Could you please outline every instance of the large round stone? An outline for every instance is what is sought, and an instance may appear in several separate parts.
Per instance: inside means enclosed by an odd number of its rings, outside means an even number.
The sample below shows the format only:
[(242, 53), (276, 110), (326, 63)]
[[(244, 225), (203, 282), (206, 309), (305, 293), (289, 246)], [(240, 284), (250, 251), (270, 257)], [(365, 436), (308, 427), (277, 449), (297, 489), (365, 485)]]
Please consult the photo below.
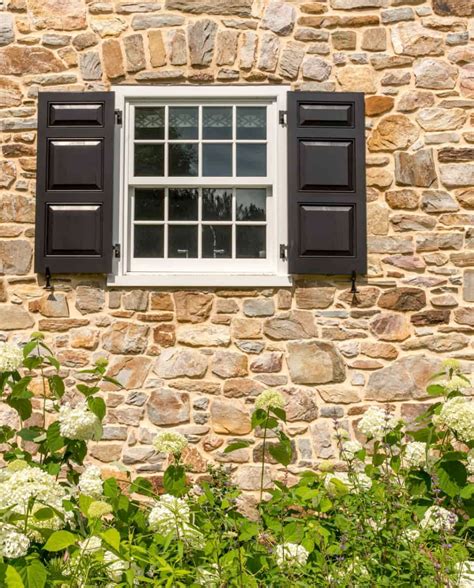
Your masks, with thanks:
[(294, 383), (301, 384), (323, 384), (333, 382), (341, 382), (345, 380), (345, 374), (344, 361), (332, 343), (312, 340), (314, 341), (301, 341), (288, 343), (288, 353), (287, 362), (291, 378)]

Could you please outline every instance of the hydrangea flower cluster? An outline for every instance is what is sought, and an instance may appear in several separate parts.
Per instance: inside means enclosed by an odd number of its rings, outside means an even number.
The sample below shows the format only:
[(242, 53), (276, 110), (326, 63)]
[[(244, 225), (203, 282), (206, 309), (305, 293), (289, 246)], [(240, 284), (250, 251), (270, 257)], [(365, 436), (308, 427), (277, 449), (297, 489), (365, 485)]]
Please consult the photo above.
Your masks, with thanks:
[(277, 546), (275, 550), (275, 556), (278, 567), (288, 567), (294, 565), (304, 566), (306, 564), (309, 554), (307, 550), (301, 545), (287, 542)]
[(180, 455), (184, 449), (188, 446), (188, 442), (186, 438), (182, 435), (178, 433), (170, 432), (163, 432), (158, 434), (155, 438), (153, 442), (154, 447), (158, 453), (163, 453), (167, 454)]
[(474, 585), (474, 560), (468, 560), (463, 562), (458, 563), (455, 567), (456, 581), (455, 586), (458, 588), (472, 588)]
[(468, 453), (467, 460), (466, 468), (468, 472), (470, 475), (474, 475), (474, 452), (472, 451)]
[(403, 460), (403, 464), (407, 469), (414, 468), (419, 468), (423, 466), (426, 462), (426, 453), (427, 447), (426, 443), (422, 442), (411, 442), (406, 445)]
[(5, 342), (0, 342), (0, 372), (12, 372), (17, 370), (21, 367), (23, 360), (23, 351), (19, 346), (10, 344)]
[(349, 474), (346, 472), (335, 472), (326, 476), (324, 484), (330, 494), (337, 494), (338, 489), (333, 480), (337, 480), (345, 485), (349, 491), (356, 493), (368, 491), (372, 488), (372, 479), (363, 472)]
[(184, 499), (165, 494), (161, 496), (159, 500), (151, 510), (149, 514), (149, 524), (151, 529), (163, 535), (175, 534), (178, 539), (190, 542), (198, 539), (200, 535), (199, 531), (193, 528), (191, 524), (191, 514), (189, 506)]
[(443, 405), (439, 415), (434, 415), (432, 420), (435, 425), (443, 426), (452, 430), (460, 440), (467, 443), (474, 440), (474, 403), (463, 397), (454, 397), (446, 401)]
[(362, 445), (357, 441), (347, 441), (342, 444), (341, 457), (348, 461), (352, 461), (357, 457), (354, 455), (363, 449)]
[(427, 509), (420, 524), (421, 528), (425, 529), (429, 529), (436, 532), (441, 532), (450, 533), (453, 531), (459, 517), (454, 513), (438, 505), (433, 505)]
[(59, 415), (60, 433), (63, 437), (75, 440), (82, 440), (86, 441), (96, 438), (100, 430), (100, 419), (89, 409), (85, 403), (72, 407), (66, 404), (60, 407)]
[[(30, 512), (32, 516), (32, 523), (36, 527), (43, 527), (56, 530), (64, 527), (64, 521), (62, 517), (55, 514), (52, 518), (44, 521), (34, 519), (34, 513), (38, 510), (48, 506), (67, 518), (68, 514), (63, 507), (63, 501), (69, 497), (66, 489), (52, 476), (38, 468), (25, 465), (24, 467), (15, 471), (7, 472), (7, 476), (0, 484), (0, 510), (9, 509), (13, 512), (22, 515), (26, 515), (29, 501), (33, 499), (34, 503)], [(39, 535), (33, 531), (31, 535), (36, 537)]]
[(29, 538), (24, 534), (18, 531), (13, 525), (2, 523), (0, 530), (0, 556), (13, 559), (25, 556), (27, 554), (30, 543)]
[(396, 427), (398, 421), (394, 416), (378, 407), (372, 406), (363, 415), (358, 425), (358, 429), (367, 437), (376, 440), (382, 440), (382, 438)]
[(403, 531), (401, 535), (403, 539), (410, 543), (414, 542), (418, 540), (420, 536), (420, 531), (417, 529), (405, 529), (407, 530)]
[(94, 498), (100, 498), (103, 493), (103, 485), (100, 468), (94, 465), (88, 465), (79, 478), (78, 486), (81, 493)]
[(266, 411), (270, 409), (284, 409), (285, 401), (281, 393), (275, 390), (271, 389), (267, 389), (258, 396), (255, 401), (255, 409), (261, 409)]
[(79, 542), (79, 546), (82, 552), (91, 554), (96, 552), (102, 548), (102, 541), (100, 537), (95, 536), (91, 536)]
[(108, 551), (105, 551), (104, 556), (104, 562), (106, 566), (106, 572), (108, 576), (113, 582), (118, 583), (121, 581), (123, 573), (128, 569), (128, 564), (112, 552)]

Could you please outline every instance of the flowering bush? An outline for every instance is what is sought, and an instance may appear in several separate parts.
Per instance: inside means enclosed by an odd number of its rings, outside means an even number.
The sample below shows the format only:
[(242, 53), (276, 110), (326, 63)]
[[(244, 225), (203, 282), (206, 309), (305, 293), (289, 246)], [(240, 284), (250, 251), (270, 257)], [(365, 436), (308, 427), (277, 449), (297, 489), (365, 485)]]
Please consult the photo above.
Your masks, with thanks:
[[(157, 453), (169, 455), (163, 478), (164, 493), (157, 496), (150, 482), (143, 478), (118, 483), (113, 477), (104, 480), (97, 465), (84, 465), (87, 455), (87, 442), (98, 438), (106, 411), (100, 384), (109, 380), (103, 360), (85, 372), (88, 383), (78, 382), (75, 393), (66, 389), (58, 363), (38, 333), (21, 349), (3, 343), (0, 349), (0, 389), (3, 401), (18, 413), (21, 425), (17, 430), (6, 425), (0, 428), (2, 464), (0, 471), (0, 586), (8, 588), (99, 588), (148, 586), (225, 588), (238, 587), (425, 587), (440, 586), (464, 588), (474, 586), (473, 530), (474, 526), (474, 405), (467, 394), (469, 383), (456, 363), (449, 361), (427, 389), (434, 401), (412, 430), (384, 407), (370, 407), (359, 420), (358, 432), (366, 438), (351, 440), (342, 423), (334, 421), (334, 433), (339, 449), (339, 461), (321, 464), (320, 471), (290, 472), (293, 445), (287, 435), (284, 397), (277, 391), (267, 390), (256, 399), (251, 425), (263, 440), (259, 499), (252, 510), (250, 501), (232, 484), (228, 471), (212, 467), (199, 485), (193, 485), (182, 459), (189, 440), (171, 431), (160, 432), (153, 443)], [(266, 474), (269, 459), (280, 467), (279, 478), (269, 489)], [(31, 390), (33, 379), (43, 378), (43, 396), (39, 402)], [(228, 453), (253, 444), (247, 439), (227, 445)], [(29, 422), (34, 409), (41, 416)]]

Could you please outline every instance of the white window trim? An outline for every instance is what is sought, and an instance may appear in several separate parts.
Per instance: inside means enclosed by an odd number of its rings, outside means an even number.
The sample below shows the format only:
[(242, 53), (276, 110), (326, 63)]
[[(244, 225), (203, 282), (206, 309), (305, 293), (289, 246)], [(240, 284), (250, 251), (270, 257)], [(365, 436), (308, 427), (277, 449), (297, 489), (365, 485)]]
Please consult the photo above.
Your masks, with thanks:
[(269, 262), (264, 271), (256, 271), (252, 273), (225, 272), (191, 273), (182, 271), (178, 272), (131, 272), (127, 270), (129, 232), (128, 193), (126, 168), (127, 162), (127, 151), (126, 146), (131, 139), (128, 135), (126, 120), (129, 101), (160, 99), (194, 100), (217, 100), (221, 99), (252, 100), (266, 99), (273, 101), (273, 115), (278, 118), (278, 111), (286, 109), (288, 86), (231, 85), (193, 86), (121, 86), (111, 88), (115, 93), (116, 108), (123, 112), (123, 124), (116, 127), (115, 141), (114, 214), (114, 243), (121, 243), (121, 259), (114, 259), (112, 274), (108, 276), (107, 284), (111, 286), (217, 287), (268, 287), (288, 286), (292, 284), (292, 278), (288, 274), (288, 262), (279, 257), (279, 245), (288, 243), (287, 230), (287, 128), (276, 121), (274, 128), (277, 136), (273, 136), (268, 159), (275, 168), (275, 197), (273, 209), (275, 229), (272, 234)]

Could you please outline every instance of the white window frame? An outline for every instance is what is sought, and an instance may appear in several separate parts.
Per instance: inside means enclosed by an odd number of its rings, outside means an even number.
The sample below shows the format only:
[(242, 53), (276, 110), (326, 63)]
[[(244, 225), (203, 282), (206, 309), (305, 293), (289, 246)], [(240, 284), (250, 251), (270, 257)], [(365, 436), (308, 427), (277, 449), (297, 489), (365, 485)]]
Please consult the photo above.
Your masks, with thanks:
[[(226, 86), (222, 85), (204, 86), (121, 86), (114, 86), (116, 108), (122, 111), (122, 124), (116, 127), (115, 141), (114, 214), (114, 242), (121, 245), (121, 259), (114, 259), (113, 272), (108, 277), (108, 286), (130, 286), (211, 287), (215, 286), (244, 287), (287, 286), (293, 284), (288, 272), (288, 261), (280, 258), (280, 244), (287, 245), (287, 128), (279, 123), (279, 111), (286, 111), (288, 86), (264, 86), (248, 85)], [(174, 270), (158, 271), (153, 268), (149, 271), (130, 271), (131, 226), (130, 189), (134, 179), (130, 176), (129, 145), (133, 138), (133, 131), (130, 127), (131, 113), (134, 104), (144, 105), (158, 102), (183, 105), (193, 102), (217, 103), (226, 101), (263, 103), (267, 105), (268, 134), (267, 139), (267, 178), (260, 178), (262, 185), (268, 185), (270, 179), (273, 186), (273, 194), (266, 200), (272, 204), (267, 211), (267, 226), (272, 226), (272, 230), (267, 239), (267, 260), (239, 260), (230, 271), (224, 269), (223, 260), (212, 268), (213, 259), (206, 264), (205, 260), (199, 259), (199, 272), (186, 270), (186, 264), (173, 264)], [(244, 186), (248, 178), (236, 179), (219, 178), (215, 185), (238, 187), (239, 183)], [(187, 184), (192, 185), (193, 178), (188, 178)], [(176, 184), (182, 186), (183, 182), (179, 180)]]

